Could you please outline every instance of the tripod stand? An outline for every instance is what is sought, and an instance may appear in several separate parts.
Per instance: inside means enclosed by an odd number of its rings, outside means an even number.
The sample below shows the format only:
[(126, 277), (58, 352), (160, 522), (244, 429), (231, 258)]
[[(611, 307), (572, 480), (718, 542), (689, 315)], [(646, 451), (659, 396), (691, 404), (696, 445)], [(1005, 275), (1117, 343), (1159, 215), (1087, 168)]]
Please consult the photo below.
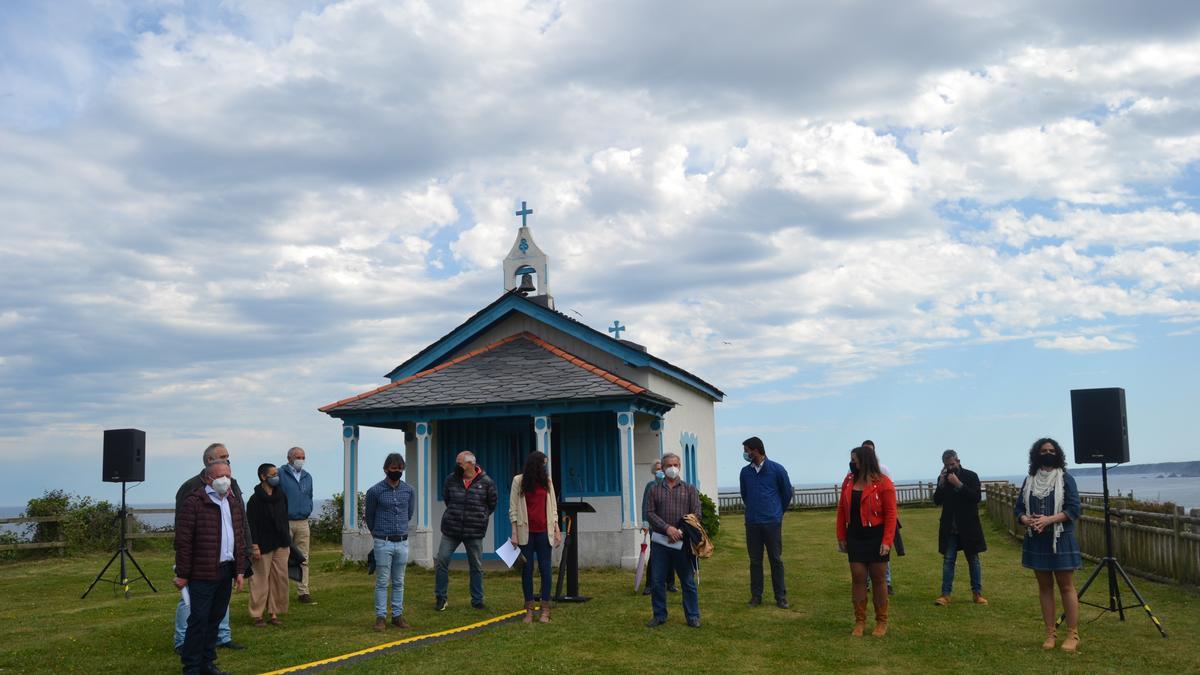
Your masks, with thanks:
[[(128, 513), (126, 507), (126, 482), (122, 480), (122, 494), (121, 507), (116, 517), (120, 522), (119, 546), (117, 550), (81, 597), (82, 600), (88, 595), (98, 582), (102, 581), (123, 587), (125, 597), (128, 599), (130, 592), (130, 585), (139, 580), (145, 580), (153, 592), (157, 591), (132, 554), (127, 548), (126, 541), (126, 523)], [(119, 576), (116, 580), (103, 578), (109, 567), (120, 557)], [(131, 579), (127, 577), (126, 557), (140, 573), (139, 577)]]
[[(1106, 554), (1078, 592), (1079, 602), (1109, 612), (1117, 612), (1121, 621), (1125, 620), (1125, 610), (1127, 606), (1123, 605), (1117, 579), (1118, 573), (1164, 639), (1169, 637), (1158, 618), (1153, 614), (1148, 605), (1114, 555), (1111, 532), (1111, 520), (1107, 474), (1107, 463), (1102, 463), (1105, 546)], [(1107, 571), (1109, 596), (1107, 606), (1088, 602), (1082, 599), (1087, 590), (1105, 568)], [(1061, 625), (1065, 617), (1065, 612), (1059, 619), (1056, 625)], [(1131, 604), (1128, 608), (1135, 607)]]

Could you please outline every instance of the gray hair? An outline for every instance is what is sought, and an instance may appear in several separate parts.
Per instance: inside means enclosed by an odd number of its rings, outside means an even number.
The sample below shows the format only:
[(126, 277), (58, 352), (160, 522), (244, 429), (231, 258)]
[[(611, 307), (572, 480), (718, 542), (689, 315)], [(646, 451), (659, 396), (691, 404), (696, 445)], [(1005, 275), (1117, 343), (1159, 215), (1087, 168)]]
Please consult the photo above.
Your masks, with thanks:
[(286, 458), (290, 461), (293, 457), (293, 453), (298, 450), (300, 451), (304, 451), (302, 447), (297, 446), (290, 448), (287, 452)]
[(204, 477), (210, 479), (210, 480), (214, 478), (213, 473), (217, 467), (222, 466), (230, 466), (224, 462), (213, 462), (215, 463), (206, 466), (203, 472)]
[(668, 458), (673, 458), (677, 460), (682, 464), (680, 456), (672, 452), (668, 452), (661, 457), (661, 461), (665, 467)]
[(958, 456), (956, 451), (952, 449), (946, 449), (942, 454), (942, 461), (944, 462), (952, 458), (957, 458)]
[(463, 451), (462, 456), (463, 460), (469, 462), (473, 463), (477, 463), (477, 459), (473, 452), (469, 451)]
[(203, 464), (207, 467), (215, 456), (215, 451), (219, 448), (228, 448), (222, 443), (212, 443), (203, 451), (202, 460)]

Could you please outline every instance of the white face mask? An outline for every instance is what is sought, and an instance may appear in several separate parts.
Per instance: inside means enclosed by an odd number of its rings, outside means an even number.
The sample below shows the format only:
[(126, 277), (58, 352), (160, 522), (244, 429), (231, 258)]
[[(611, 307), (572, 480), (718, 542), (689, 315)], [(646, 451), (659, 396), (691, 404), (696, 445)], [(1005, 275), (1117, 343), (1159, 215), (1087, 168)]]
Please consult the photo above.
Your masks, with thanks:
[(674, 466), (669, 466), (664, 469), (665, 476), (669, 479), (673, 480), (679, 477), (679, 471), (678, 467)]
[(304, 464), (305, 459), (295, 459), (290, 463), (294, 469), (298, 471), (302, 469)]
[(231, 477), (220, 477), (212, 480), (212, 486), (214, 490), (218, 495), (223, 496), (227, 494), (231, 486), (232, 482)]

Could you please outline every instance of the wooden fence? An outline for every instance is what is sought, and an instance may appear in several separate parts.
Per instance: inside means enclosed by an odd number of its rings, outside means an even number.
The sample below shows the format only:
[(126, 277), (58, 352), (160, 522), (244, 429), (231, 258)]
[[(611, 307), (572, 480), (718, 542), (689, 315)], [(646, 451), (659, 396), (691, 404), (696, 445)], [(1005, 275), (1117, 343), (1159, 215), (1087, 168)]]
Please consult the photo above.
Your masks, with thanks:
[[(1157, 581), (1191, 584), (1200, 584), (1200, 518), (1177, 512), (1173, 514), (1152, 513), (1122, 508), (1112, 508), (1110, 512), (1112, 525), (1113, 554), (1127, 572)], [(1076, 526), (1076, 534), (1083, 556), (1093, 562), (1105, 556), (1104, 516), (1102, 501), (1093, 493), (1082, 498), (1082, 515)], [(1017, 523), (1013, 507), (1019, 496), (1019, 487), (1008, 483), (992, 488), (987, 504), (988, 515), (1015, 537), (1024, 538), (1025, 528)]]
[[(21, 542), (6, 544), (0, 544), (0, 551), (9, 551), (56, 548), (60, 555), (65, 555), (66, 549), (65, 530), (59, 526), (56, 540), (45, 542)], [(0, 519), (0, 525), (15, 524), (46, 523), (61, 523), (66, 520), (66, 516), (39, 516), (37, 517), (21, 517)]]
[[(841, 484), (836, 484), (829, 487), (807, 488), (796, 488), (790, 510), (832, 508), (836, 507), (841, 493)], [(935, 482), (896, 483), (897, 501), (899, 505), (931, 503), (936, 486)], [(718, 494), (718, 505), (721, 513), (739, 513), (744, 511), (744, 505), (739, 492), (723, 492)], [(990, 485), (1009, 485), (1008, 481), (981, 481), (985, 500)]]

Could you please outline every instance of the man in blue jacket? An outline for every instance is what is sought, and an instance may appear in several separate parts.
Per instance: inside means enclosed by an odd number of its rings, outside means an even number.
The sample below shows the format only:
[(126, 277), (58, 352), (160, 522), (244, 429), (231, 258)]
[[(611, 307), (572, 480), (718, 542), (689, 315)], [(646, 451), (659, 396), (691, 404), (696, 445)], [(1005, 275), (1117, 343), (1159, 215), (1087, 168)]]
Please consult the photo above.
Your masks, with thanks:
[(743, 458), (748, 464), (742, 470), (740, 476), (740, 491), (745, 510), (746, 539), (750, 562), (751, 608), (761, 604), (763, 589), (763, 551), (765, 547), (770, 564), (773, 590), (777, 606), (782, 609), (788, 608), (782, 553), (781, 531), (783, 514), (792, 501), (794, 491), (786, 469), (778, 463), (767, 459), (763, 442), (756, 436), (743, 441)]
[(279, 467), (280, 486), (286, 496), (288, 507), (289, 528), (292, 542), (305, 558), (301, 566), (301, 579), (296, 586), (300, 603), (315, 604), (310, 594), (309, 579), (310, 530), (309, 521), (313, 508), (313, 484), (311, 474), (304, 469), (305, 455), (304, 449), (299, 447), (291, 447), (287, 454), (288, 465)]

